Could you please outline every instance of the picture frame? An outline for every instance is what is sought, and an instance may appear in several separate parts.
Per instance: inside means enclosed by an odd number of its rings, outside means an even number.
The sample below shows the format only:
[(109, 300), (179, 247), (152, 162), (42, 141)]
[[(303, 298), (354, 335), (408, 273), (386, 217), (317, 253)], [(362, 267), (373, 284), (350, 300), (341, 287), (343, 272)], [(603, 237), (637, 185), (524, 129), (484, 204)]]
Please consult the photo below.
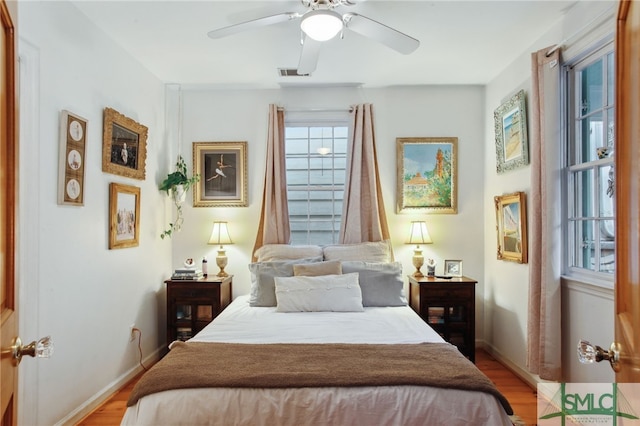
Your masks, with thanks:
[(60, 117), (59, 158), (58, 189), (58, 204), (63, 205), (84, 206), (84, 193), (86, 170), (85, 154), (88, 120), (78, 115), (62, 109)]
[(193, 207), (244, 207), (248, 206), (247, 187), (247, 141), (235, 141), (233, 142), (193, 142), (193, 166), (194, 174), (200, 175), (200, 180), (193, 187)]
[(145, 168), (146, 162), (148, 128), (143, 125), (111, 108), (105, 107), (103, 115), (103, 149), (102, 168), (104, 172), (140, 180), (144, 180), (146, 176)]
[(117, 183), (110, 183), (109, 192), (109, 249), (118, 249), (122, 248), (135, 247), (139, 245), (140, 223), (140, 189), (139, 187)]
[(462, 277), (462, 260), (444, 260), (444, 275), (448, 277)]
[(408, 137), (410, 138), (396, 138), (397, 154), (397, 196), (396, 209), (397, 213), (434, 213), (457, 214), (457, 137)]
[(528, 262), (527, 253), (528, 244), (527, 237), (526, 198), (524, 191), (494, 197), (496, 214), (497, 246), (497, 259), (511, 261), (525, 264)]
[(524, 90), (520, 90), (496, 109), (494, 113), (495, 125), (497, 172), (502, 173), (522, 167), (529, 164), (528, 139), (527, 132), (526, 96)]

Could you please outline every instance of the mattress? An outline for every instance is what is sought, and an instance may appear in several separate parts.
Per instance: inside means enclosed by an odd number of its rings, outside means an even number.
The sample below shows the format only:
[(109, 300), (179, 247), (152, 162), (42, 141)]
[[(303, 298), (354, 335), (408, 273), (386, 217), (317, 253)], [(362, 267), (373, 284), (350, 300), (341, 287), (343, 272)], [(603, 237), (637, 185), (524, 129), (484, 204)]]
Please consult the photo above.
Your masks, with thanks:
[[(466, 425), (470, 424), (511, 425), (509, 417), (495, 397), (487, 393), (422, 386), (364, 386), (360, 387), (321, 387), (264, 389), (258, 388), (210, 388), (171, 390), (145, 396), (126, 410), (122, 425), (327, 425), (400, 425), (427, 424)], [(366, 307), (363, 312), (308, 312), (278, 313), (275, 307), (249, 307), (249, 296), (240, 296), (233, 301), (216, 319), (190, 340), (200, 342), (255, 343), (332, 343), (409, 344), (428, 342), (444, 343), (443, 339), (432, 329), (408, 306), (390, 307)]]

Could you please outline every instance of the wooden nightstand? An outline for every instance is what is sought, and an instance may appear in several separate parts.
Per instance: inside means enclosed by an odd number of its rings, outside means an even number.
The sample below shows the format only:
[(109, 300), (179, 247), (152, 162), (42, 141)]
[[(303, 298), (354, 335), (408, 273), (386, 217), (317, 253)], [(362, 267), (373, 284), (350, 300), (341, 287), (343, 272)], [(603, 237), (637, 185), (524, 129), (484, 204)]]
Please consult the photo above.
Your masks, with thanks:
[(167, 344), (176, 340), (186, 340), (192, 337), (214, 319), (232, 300), (232, 276), (222, 278), (212, 275), (202, 280), (166, 280), (167, 296)]
[(477, 281), (467, 277), (456, 277), (449, 279), (427, 277), (419, 278), (409, 276), (410, 289), (409, 294), (409, 304), (421, 317), (425, 321), (447, 341), (457, 346), (460, 352), (475, 363), (475, 287)]

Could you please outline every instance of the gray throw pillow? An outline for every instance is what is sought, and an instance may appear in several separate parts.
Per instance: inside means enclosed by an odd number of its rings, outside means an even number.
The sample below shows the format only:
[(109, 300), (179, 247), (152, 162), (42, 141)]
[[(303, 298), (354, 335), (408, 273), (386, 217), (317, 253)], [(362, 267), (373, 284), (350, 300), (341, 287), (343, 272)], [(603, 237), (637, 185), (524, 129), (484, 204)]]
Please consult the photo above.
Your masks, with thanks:
[(290, 277), (294, 275), (293, 268), (295, 264), (313, 263), (322, 261), (322, 257), (314, 257), (314, 258), (290, 260), (291, 261), (271, 262), (258, 262), (249, 264), (249, 269), (251, 273), (251, 283), (250, 306), (257, 307), (273, 307), (277, 306), (277, 302), (275, 292), (275, 286), (274, 277)]
[(407, 300), (404, 291), (404, 282), (402, 278), (402, 265), (400, 262), (380, 263), (357, 261), (342, 261), (342, 270), (343, 274), (359, 272), (359, 282), (362, 293), (362, 302), (364, 307), (401, 306), (407, 305)]

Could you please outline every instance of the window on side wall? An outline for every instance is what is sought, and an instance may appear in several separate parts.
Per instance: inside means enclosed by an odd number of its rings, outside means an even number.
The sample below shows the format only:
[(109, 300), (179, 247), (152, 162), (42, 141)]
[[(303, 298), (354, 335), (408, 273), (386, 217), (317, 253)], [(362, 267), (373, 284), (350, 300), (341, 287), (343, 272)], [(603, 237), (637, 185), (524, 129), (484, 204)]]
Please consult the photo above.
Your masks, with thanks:
[(324, 245), (338, 242), (342, 211), (345, 182), (346, 157), (349, 128), (347, 117), (340, 119), (319, 122), (307, 119), (303, 121), (292, 119), (286, 119), (285, 141), (287, 192), (291, 233), (291, 244), (311, 244)]
[(615, 83), (613, 43), (609, 43), (567, 68), (568, 132), (566, 158), (566, 173), (564, 183), (567, 205), (565, 236), (567, 243), (565, 272), (570, 276), (612, 285), (615, 268), (615, 166), (614, 161), (615, 139)]

